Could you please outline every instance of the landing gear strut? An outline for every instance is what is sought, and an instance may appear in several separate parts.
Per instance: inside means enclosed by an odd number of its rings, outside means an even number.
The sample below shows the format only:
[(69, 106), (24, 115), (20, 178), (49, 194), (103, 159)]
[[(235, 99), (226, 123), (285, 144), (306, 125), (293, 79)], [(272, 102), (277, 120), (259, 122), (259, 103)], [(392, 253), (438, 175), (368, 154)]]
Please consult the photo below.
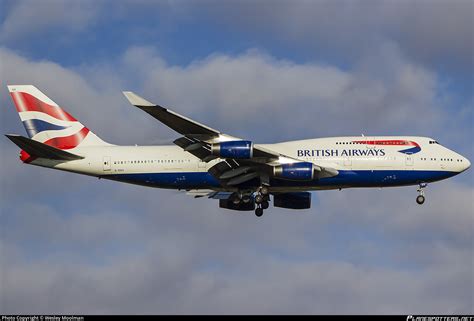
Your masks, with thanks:
[(256, 194), (254, 199), (257, 207), (255, 211), (255, 213), (257, 217), (261, 217), (263, 214), (263, 210), (268, 208), (269, 206), (269, 191), (268, 186), (264, 185), (257, 189)]
[(255, 203), (259, 204), (263, 202), (264, 200), (264, 199), (263, 195), (259, 194), (258, 193), (255, 197)]
[(425, 187), (426, 189), (427, 185), (426, 183), (420, 183), (418, 188), (417, 191), (419, 194), (416, 199), (416, 202), (420, 205), (421, 205), (425, 202), (424, 189)]

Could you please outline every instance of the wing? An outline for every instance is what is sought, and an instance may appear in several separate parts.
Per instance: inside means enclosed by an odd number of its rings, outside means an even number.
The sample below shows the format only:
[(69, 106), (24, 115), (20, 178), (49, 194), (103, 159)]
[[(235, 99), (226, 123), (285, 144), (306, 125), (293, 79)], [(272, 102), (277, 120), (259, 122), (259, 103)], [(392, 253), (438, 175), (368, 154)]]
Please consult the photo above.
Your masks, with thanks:
[[(276, 168), (282, 164), (302, 163), (303, 161), (258, 145), (224, 133), (195, 121), (166, 108), (150, 102), (132, 92), (123, 92), (131, 104), (144, 111), (183, 136), (175, 140), (174, 143), (205, 162), (219, 158), (223, 160), (214, 166), (208, 171), (225, 185), (230, 186), (237, 186), (258, 177), (266, 184), (274, 174)], [(334, 176), (338, 174), (337, 170), (311, 163), (318, 178)], [(223, 152), (219, 149), (226, 144), (232, 147)]]

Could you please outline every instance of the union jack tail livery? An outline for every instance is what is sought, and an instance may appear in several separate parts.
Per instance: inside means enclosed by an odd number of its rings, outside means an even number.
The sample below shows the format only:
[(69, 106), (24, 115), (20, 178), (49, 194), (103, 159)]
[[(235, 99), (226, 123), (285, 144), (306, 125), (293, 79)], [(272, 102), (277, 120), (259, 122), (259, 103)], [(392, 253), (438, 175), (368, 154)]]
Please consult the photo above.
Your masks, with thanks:
[(8, 88), (19, 115), (28, 135), (31, 139), (50, 146), (63, 150), (73, 149), (80, 146), (88, 146), (109, 145), (97, 136), (76, 119), (64, 110), (34, 86), (30, 85), (10, 85)]

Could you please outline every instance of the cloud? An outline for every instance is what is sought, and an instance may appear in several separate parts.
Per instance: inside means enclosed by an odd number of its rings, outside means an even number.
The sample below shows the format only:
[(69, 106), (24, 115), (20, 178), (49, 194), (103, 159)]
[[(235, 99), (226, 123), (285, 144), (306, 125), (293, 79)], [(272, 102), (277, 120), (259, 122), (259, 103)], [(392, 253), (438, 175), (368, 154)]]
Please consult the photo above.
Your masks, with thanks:
[[(134, 186), (22, 165), (17, 159), (15, 146), (4, 140), (0, 145), (2, 199), (0, 233), (0, 283), (5, 294), (0, 297), (0, 312), (5, 313), (404, 313), (472, 313), (472, 186), (455, 180), (429, 185), (426, 205), (415, 205), (415, 188), (328, 191), (316, 193), (312, 210), (298, 212), (273, 208), (259, 221), (250, 213), (238, 213), (218, 209), (214, 200), (193, 200), (180, 193)], [(71, 67), (48, 61), (31, 60), (5, 48), (0, 49), (2, 99), (2, 129), (11, 132), (23, 132), (5, 88), (6, 83), (33, 83), (100, 135), (115, 143), (145, 142), (175, 135), (151, 118), (128, 105), (119, 91), (129, 89), (209, 125), (239, 136), (271, 140), (298, 137), (339, 135), (356, 132), (362, 126), (369, 132), (412, 130), (409, 111), (429, 114), (417, 124), (417, 131), (427, 131), (447, 113), (438, 99), (439, 81), (436, 73), (408, 59), (394, 43), (385, 43), (350, 69), (314, 62), (301, 64), (253, 50), (236, 55), (215, 54), (185, 66), (175, 66), (150, 47), (132, 47), (116, 59)]]
[[(129, 256), (98, 266), (79, 264), (54, 264), (44, 261), (37, 262), (35, 266), (24, 264), (7, 264), (4, 272), (8, 278), (4, 284), (9, 294), (4, 300), (7, 308), (4, 313), (24, 311), (22, 302), (28, 301), (28, 313), (134, 313), (140, 314), (161, 313), (233, 314), (237, 313), (290, 314), (374, 313), (395, 314), (405, 310), (414, 313), (468, 313), (472, 311), (470, 289), (470, 284), (463, 281), (470, 278), (470, 266), (452, 265), (448, 270), (444, 267), (415, 272), (382, 268), (366, 268), (348, 263), (334, 261), (322, 262), (292, 262), (276, 259), (261, 258), (253, 262), (246, 258), (237, 266), (224, 269), (201, 269), (188, 258), (165, 255), (159, 248), (142, 256)], [(457, 257), (462, 264), (467, 260)]]
[[(35, 83), (52, 98), (92, 129), (104, 134), (106, 140), (133, 143), (142, 142), (146, 143), (162, 138), (171, 138), (174, 134), (128, 104), (121, 94), (121, 90), (132, 89), (148, 98), (231, 134), (263, 141), (303, 138), (310, 136), (353, 135), (423, 134), (440, 120), (438, 109), (437, 90), (438, 82), (436, 74), (407, 60), (394, 44), (386, 43), (365, 60), (361, 60), (353, 70), (346, 70), (333, 66), (315, 63), (297, 64), (289, 60), (277, 59), (263, 52), (252, 50), (237, 56), (216, 54), (183, 67), (168, 64), (157, 52), (148, 47), (132, 47), (113, 63), (106, 62), (83, 66), (71, 70), (50, 62), (32, 63), (4, 48), (1, 53), (4, 63), (4, 82), (24, 82)], [(406, 129), (413, 113), (425, 115), (414, 128)], [(115, 123), (111, 123), (107, 115), (112, 115), (121, 123), (119, 131)], [(144, 124), (140, 133), (135, 130), (136, 121)], [(280, 135), (273, 130), (275, 126), (281, 128)], [(288, 122), (288, 115), (291, 111), (292, 121)], [(241, 125), (244, 121), (247, 125), (244, 131)]]
[(57, 0), (46, 0), (40, 1), (24, 0), (14, 2), (11, 6), (0, 28), (0, 38), (4, 41), (12, 42), (22, 38), (40, 37), (41, 33), (46, 32), (50, 29), (61, 29), (61, 32), (79, 32), (90, 28), (91, 24), (95, 22), (99, 10), (99, 6), (96, 2), (90, 1), (70, 1), (66, 2)]
[(399, 45), (403, 53), (422, 64), (436, 68), (440, 63), (453, 67), (459, 72), (473, 69), (473, 21), (472, 17), (473, 5), (471, 1), (460, 0), (447, 2), (442, 0), (423, 3), (412, 1), (400, 1), (402, 2), (365, 0), (356, 2), (310, 1), (273, 1), (269, 11), (267, 1), (253, 2), (230, 1), (210, 6), (201, 6), (202, 10), (232, 30), (245, 31), (251, 38), (258, 34), (261, 42), (266, 43), (268, 39), (311, 51), (312, 57), (333, 56), (337, 59), (353, 62), (377, 47), (379, 42), (392, 41)]
[[(124, 58), (125, 64), (143, 72), (145, 93), (159, 103), (187, 111), (199, 118), (199, 113), (205, 113), (211, 117), (207, 123), (211, 125), (218, 124), (229, 131), (238, 132), (241, 123), (246, 122), (248, 126), (245, 131), (266, 140), (275, 135), (271, 128), (276, 125), (282, 129), (281, 137), (300, 138), (302, 134), (314, 136), (340, 135), (342, 127), (345, 134), (390, 134), (404, 129), (412, 114), (417, 113), (427, 115), (414, 130), (430, 128), (436, 120), (437, 113), (429, 112), (437, 107), (436, 94), (437, 79), (434, 73), (408, 61), (393, 44), (388, 43), (383, 45), (366, 60), (361, 61), (354, 70), (344, 70), (338, 67), (315, 63), (297, 64), (289, 60), (277, 59), (259, 51), (252, 50), (234, 57), (220, 54), (212, 55), (203, 60), (195, 61), (187, 66), (168, 66), (149, 48), (133, 48), (127, 51)], [(292, 121), (288, 121), (288, 115), (291, 111)], [(152, 62), (144, 65), (143, 61)]]

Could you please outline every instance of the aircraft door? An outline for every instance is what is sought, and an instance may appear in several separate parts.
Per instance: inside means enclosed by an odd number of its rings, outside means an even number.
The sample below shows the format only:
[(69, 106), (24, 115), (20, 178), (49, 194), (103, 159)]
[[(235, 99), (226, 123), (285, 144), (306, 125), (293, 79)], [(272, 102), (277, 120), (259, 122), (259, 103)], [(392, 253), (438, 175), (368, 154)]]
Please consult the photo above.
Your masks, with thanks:
[(110, 171), (111, 169), (111, 157), (109, 156), (104, 156), (103, 159), (103, 171)]
[(414, 158), (412, 154), (406, 154), (406, 159), (405, 157), (406, 162), (406, 166), (410, 168), (413, 168), (414, 162)]
[(201, 160), (199, 160), (198, 163), (198, 168), (201, 169), (205, 169), (207, 165), (207, 163)]

